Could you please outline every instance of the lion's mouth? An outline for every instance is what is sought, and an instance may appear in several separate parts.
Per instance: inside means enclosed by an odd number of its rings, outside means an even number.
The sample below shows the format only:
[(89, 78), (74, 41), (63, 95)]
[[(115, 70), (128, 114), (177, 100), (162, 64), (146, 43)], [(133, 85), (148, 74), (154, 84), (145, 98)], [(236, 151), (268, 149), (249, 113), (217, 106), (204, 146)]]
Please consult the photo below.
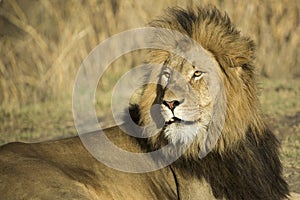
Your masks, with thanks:
[(179, 123), (188, 125), (196, 123), (198, 120), (193, 121), (189, 121), (183, 120), (179, 118), (175, 117), (172, 117), (168, 122), (167, 120), (165, 124), (167, 125), (176, 124), (174, 123)]

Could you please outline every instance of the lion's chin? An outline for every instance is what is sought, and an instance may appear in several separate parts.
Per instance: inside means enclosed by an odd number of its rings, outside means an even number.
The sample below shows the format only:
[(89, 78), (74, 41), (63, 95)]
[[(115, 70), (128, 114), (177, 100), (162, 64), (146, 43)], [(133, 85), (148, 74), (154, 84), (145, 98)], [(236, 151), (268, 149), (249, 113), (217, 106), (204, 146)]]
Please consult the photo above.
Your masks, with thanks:
[(169, 142), (173, 144), (188, 145), (188, 146), (197, 138), (195, 137), (199, 137), (203, 132), (204, 131), (200, 130), (199, 121), (193, 121), (195, 122), (189, 121), (185, 121), (181, 120), (176, 121), (176, 119), (173, 123), (173, 121), (169, 122), (166, 123), (164, 128), (163, 131), (164, 136), (168, 141)]

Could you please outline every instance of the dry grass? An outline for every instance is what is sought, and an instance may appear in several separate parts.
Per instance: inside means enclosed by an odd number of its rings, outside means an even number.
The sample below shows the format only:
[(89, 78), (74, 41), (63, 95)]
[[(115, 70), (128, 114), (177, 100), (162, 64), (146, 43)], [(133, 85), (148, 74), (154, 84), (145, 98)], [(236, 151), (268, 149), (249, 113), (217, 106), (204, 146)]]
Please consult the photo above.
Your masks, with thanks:
[[(97, 44), (113, 34), (132, 28), (145, 25), (149, 20), (162, 13), (162, 10), (169, 6), (179, 5), (184, 7), (188, 5), (213, 3), (223, 10), (227, 11), (232, 19), (244, 33), (253, 37), (258, 45), (257, 64), (263, 75), (279, 78), (299, 77), (300, 73), (300, 46), (300, 7), (299, 0), (286, 0), (276, 1), (268, 0), (261, 2), (260, 0), (246, 1), (229, 0), (225, 2), (220, 0), (184, 1), (175, 0), (159, 1), (134, 0), (130, 1), (103, 0), (75, 1), (43, 0), (39, 1), (29, 0), (4, 0), (0, 7), (0, 94), (0, 104), (7, 110), (30, 103), (56, 100), (70, 96), (76, 72), (84, 59)], [(123, 59), (125, 66), (130, 66), (134, 62)]]

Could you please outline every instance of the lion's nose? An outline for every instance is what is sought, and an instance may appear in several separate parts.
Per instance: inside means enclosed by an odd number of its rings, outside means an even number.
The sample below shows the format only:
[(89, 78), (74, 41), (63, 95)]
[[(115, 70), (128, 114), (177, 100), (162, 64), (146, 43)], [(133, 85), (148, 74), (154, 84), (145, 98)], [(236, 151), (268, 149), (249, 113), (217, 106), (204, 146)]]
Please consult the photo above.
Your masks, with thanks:
[(163, 104), (169, 108), (171, 110), (173, 110), (179, 105), (183, 102), (183, 100), (181, 101), (175, 100), (169, 101), (165, 101), (164, 99)]

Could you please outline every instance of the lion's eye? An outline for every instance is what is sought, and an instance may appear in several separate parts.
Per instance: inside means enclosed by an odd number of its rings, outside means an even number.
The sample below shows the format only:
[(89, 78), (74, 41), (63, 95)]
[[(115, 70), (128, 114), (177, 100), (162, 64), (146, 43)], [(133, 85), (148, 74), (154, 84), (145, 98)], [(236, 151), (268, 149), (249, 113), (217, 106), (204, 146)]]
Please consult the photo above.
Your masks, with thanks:
[(204, 73), (200, 71), (195, 71), (193, 75), (194, 78), (199, 77)]
[(170, 73), (166, 71), (164, 71), (162, 75), (167, 78), (170, 78)]

